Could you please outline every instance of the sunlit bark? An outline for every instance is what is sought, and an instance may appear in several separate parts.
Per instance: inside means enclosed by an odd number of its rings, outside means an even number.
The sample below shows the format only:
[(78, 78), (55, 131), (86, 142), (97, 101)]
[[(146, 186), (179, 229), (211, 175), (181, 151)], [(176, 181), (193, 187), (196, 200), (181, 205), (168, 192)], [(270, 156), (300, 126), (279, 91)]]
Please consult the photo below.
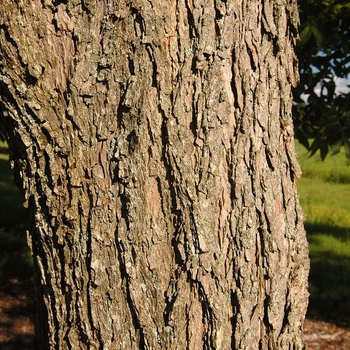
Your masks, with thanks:
[(295, 1), (184, 0), (180, 1), (130, 0), (15, 1), (2, 0), (0, 4), (0, 122), (8, 137), (13, 163), (31, 219), (30, 243), (34, 259), (39, 300), (38, 349), (303, 349), (302, 329), (307, 303), (308, 254), (302, 214), (296, 191), (296, 181), (300, 174), (293, 143), (291, 86), (297, 79), (294, 46), (298, 19)]

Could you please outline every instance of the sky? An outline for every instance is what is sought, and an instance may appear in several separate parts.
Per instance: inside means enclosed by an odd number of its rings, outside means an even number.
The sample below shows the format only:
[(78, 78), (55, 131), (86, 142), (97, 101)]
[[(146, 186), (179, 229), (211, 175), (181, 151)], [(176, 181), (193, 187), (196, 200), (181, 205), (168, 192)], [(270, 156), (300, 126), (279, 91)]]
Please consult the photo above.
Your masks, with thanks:
[(337, 86), (336, 92), (337, 91), (339, 93), (343, 92), (344, 93), (348, 93), (350, 89), (348, 85), (350, 85), (350, 80), (343, 78), (337, 78), (335, 79)]

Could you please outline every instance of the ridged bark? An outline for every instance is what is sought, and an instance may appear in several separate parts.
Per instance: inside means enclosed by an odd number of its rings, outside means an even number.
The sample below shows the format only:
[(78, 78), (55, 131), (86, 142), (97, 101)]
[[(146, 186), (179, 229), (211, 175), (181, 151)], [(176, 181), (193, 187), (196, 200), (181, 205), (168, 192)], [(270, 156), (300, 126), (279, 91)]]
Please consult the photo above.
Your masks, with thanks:
[(36, 0), (2, 0), (0, 4), (0, 122), (8, 137), (13, 163), (31, 219), (29, 240), (34, 259), (39, 300), (37, 333), (39, 349), (303, 349), (303, 322), (307, 306), (308, 251), (296, 186), (300, 171), (295, 155), (293, 139), (291, 86), (297, 81), (297, 65), (293, 50), (297, 35), (298, 14), (295, 0), (169, 0), (74, 0), (66, 1)]

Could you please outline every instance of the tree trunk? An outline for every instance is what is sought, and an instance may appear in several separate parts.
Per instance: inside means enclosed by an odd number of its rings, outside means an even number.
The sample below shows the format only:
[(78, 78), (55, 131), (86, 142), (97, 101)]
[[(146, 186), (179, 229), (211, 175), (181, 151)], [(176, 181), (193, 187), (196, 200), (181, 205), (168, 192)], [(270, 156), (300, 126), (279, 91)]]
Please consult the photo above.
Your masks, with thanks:
[(33, 0), (0, 0), (0, 87), (1, 125), (8, 138), (14, 166), (31, 219), (29, 240), (34, 260), (39, 302), (37, 331), (38, 349), (303, 349), (303, 322), (307, 306), (308, 249), (296, 187), (300, 171), (295, 155), (291, 114), (291, 86), (297, 81), (297, 65), (293, 49), (297, 36), (298, 15), (295, 0), (184, 0), (180, 1), (130, 0), (73, 0), (69, 1)]

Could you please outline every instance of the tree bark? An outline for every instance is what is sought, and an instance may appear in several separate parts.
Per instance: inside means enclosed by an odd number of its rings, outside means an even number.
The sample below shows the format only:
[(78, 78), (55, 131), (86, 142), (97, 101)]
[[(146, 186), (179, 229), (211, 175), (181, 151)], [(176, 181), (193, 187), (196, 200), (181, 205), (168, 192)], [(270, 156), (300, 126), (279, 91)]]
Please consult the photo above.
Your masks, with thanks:
[(297, 64), (293, 49), (297, 36), (298, 15), (295, 0), (184, 0), (180, 1), (130, 0), (73, 0), (69, 1), (33, 0), (2, 0), (0, 6), (0, 123), (8, 138), (12, 160), (31, 220), (29, 239), (34, 261), (39, 304), (37, 332), (39, 349), (303, 349), (303, 323), (307, 305), (308, 248), (303, 225), (304, 217), (298, 201), (296, 182), (301, 173), (294, 151), (291, 86), (297, 82)]

